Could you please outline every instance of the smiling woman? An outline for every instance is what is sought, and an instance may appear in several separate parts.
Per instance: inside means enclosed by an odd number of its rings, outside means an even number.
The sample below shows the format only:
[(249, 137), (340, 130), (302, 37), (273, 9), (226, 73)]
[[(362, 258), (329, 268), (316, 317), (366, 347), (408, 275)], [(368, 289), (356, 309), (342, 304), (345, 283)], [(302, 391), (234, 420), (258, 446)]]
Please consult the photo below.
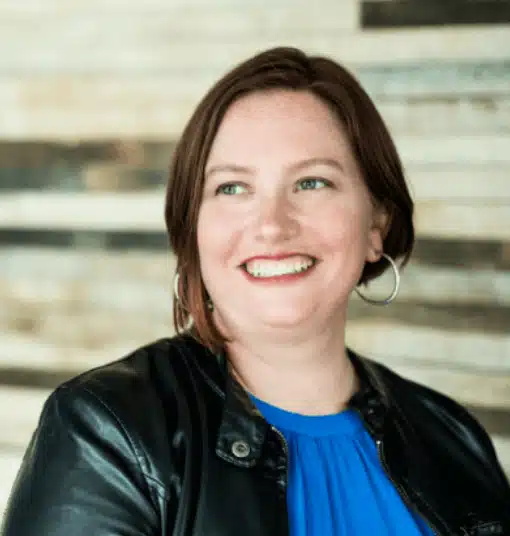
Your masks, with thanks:
[(170, 242), (177, 259), (174, 310), (177, 336), (148, 344), (122, 359), (74, 378), (57, 389), (47, 402), (16, 481), (1, 532), (3, 536), (68, 535), (217, 535), (274, 536), (510, 534), (510, 489), (486, 432), (464, 408), (445, 396), (404, 378), (345, 347), (345, 330), (349, 295), (390, 266), (396, 278), (391, 300), (398, 290), (399, 270), (409, 258), (414, 243), (413, 206), (393, 141), (372, 101), (351, 74), (335, 62), (291, 48), (277, 48), (255, 55), (225, 75), (206, 95), (187, 124), (174, 155), (167, 192), (165, 214)]
[[(317, 263), (316, 282), (322, 278), (323, 270), (328, 270), (324, 289), (333, 281), (344, 286), (340, 302), (333, 307), (337, 314), (344, 314), (348, 295), (356, 283), (365, 284), (387, 268), (382, 253), (407, 262), (414, 242), (413, 207), (395, 145), (379, 113), (365, 91), (348, 71), (328, 59), (319, 57), (308, 63), (297, 53), (282, 54), (283, 49), (275, 49), (241, 64), (213, 87), (200, 104), (186, 127), (175, 152), (167, 196), (166, 218), (171, 244), (178, 260), (180, 298), (174, 305), (175, 322), (179, 329), (189, 326), (191, 317), (198, 337), (212, 349), (222, 349), (226, 340), (226, 329), (217, 329), (227, 309), (216, 307), (213, 320), (206, 304), (210, 293), (221, 292), (221, 282), (230, 299), (242, 301), (247, 308), (254, 304), (243, 298), (247, 286), (234, 293), (237, 271), (220, 273), (208, 286), (204, 278), (213, 273), (199, 265), (213, 259), (206, 253), (215, 247), (231, 247), (229, 263), (238, 269), (246, 257), (289, 254), (289, 245), (293, 247), (291, 253), (304, 253), (321, 260), (311, 252), (330, 242), (329, 253), (335, 254), (335, 263)], [(273, 242), (259, 243), (247, 238), (261, 218), (270, 220), (259, 230), (275, 234), (305, 231), (303, 236), (293, 240), (274, 236)], [(315, 301), (302, 294), (308, 310), (322, 298), (309, 287)], [(308, 315), (312, 334), (319, 328), (318, 317)], [(269, 297), (256, 286), (253, 290), (257, 300), (265, 301)], [(296, 303), (279, 299), (279, 305), (295, 310)], [(331, 324), (342, 325), (346, 319), (328, 317)], [(228, 308), (239, 322), (244, 318)], [(182, 222), (191, 232), (182, 234)], [(297, 245), (310, 251), (294, 250)], [(339, 297), (327, 292), (332, 301)], [(342, 267), (339, 263), (342, 257), (347, 264)], [(271, 211), (279, 217), (272, 221)], [(224, 199), (225, 194), (237, 199)]]

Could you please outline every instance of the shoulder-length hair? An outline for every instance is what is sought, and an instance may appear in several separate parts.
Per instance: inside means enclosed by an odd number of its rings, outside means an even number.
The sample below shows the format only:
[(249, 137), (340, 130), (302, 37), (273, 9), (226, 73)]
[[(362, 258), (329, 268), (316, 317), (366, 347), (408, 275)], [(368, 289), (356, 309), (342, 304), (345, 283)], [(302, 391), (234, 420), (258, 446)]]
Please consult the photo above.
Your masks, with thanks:
[[(184, 129), (173, 155), (166, 194), (165, 217), (170, 244), (177, 258), (178, 298), (174, 296), (174, 324), (177, 332), (191, 328), (192, 333), (204, 344), (214, 351), (223, 348), (226, 340), (214, 324), (208, 302), (208, 296), (201, 277), (197, 239), (197, 222), (203, 191), (205, 167), (213, 141), (226, 111), (233, 102), (250, 93), (275, 89), (283, 89), (311, 92), (327, 104), (343, 126), (373, 201), (388, 214), (389, 220), (383, 246), (384, 252), (394, 258), (402, 258), (401, 266), (408, 262), (414, 242), (413, 205), (405, 180), (401, 163), (395, 145), (383, 120), (372, 101), (356, 79), (348, 70), (329, 58), (309, 55), (296, 48), (278, 47), (260, 53), (241, 63), (221, 78), (201, 100)], [(382, 259), (375, 263), (366, 263), (358, 284), (365, 284), (382, 273), (387, 266)]]

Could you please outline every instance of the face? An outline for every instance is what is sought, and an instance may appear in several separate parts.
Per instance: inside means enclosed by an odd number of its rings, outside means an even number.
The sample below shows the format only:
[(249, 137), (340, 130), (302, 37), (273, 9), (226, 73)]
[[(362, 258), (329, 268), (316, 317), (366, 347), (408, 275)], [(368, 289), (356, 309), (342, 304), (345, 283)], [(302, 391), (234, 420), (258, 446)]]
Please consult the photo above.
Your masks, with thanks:
[(281, 329), (322, 329), (330, 323), (333, 327), (344, 318), (349, 295), (357, 283), (365, 263), (379, 260), (382, 247), (382, 217), (374, 207), (342, 128), (326, 104), (310, 92), (281, 91), (253, 93), (233, 103), (227, 112), (216, 135), (206, 166), (204, 191), (198, 219), (197, 235), (201, 270), (206, 288), (215, 306), (215, 320), (226, 334)]

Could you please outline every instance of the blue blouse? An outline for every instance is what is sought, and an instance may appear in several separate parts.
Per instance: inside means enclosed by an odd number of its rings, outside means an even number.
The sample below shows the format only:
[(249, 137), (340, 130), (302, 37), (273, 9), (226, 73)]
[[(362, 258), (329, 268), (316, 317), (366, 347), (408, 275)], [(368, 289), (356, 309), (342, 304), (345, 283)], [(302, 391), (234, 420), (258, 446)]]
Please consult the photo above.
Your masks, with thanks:
[(429, 536), (434, 533), (417, 514), (409, 511), (381, 466), (375, 443), (364, 426), (361, 418), (355, 410), (347, 410), (337, 414), (322, 416), (306, 416), (286, 411), (252, 397), (255, 404), (266, 420), (285, 435), (289, 450), (289, 467), (287, 497), (290, 529), (291, 536), (364, 536), (368, 535), (393, 536), (400, 534), (407, 536)]

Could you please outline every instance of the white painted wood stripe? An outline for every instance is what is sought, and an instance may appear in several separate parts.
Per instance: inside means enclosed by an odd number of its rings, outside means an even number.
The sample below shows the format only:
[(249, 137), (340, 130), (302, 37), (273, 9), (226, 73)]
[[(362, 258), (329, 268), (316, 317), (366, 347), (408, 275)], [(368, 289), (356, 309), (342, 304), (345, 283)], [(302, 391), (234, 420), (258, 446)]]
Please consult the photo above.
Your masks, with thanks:
[(444, 169), (434, 167), (430, 169), (417, 167), (413, 168), (411, 164), (406, 171), (406, 176), (412, 198), (420, 202), (452, 202), (456, 203), (469, 202), (475, 199), (481, 201), (486, 200), (490, 202), (496, 200), (500, 202), (510, 201), (510, 166), (472, 167), (466, 167), (456, 166), (449, 169), (446, 165)]
[[(185, 10), (192, 12), (200, 9), (209, 14), (217, 10), (226, 10), (235, 11), (241, 8), (261, 10), (271, 7), (289, 7), (288, 3), (281, 0), (253, 0), (248, 6), (241, 0), (219, 0), (212, 6), (209, 0), (174, 0), (170, 2), (163, 0), (147, 0), (142, 4), (136, 0), (25, 0), (22, 5), (14, 0), (0, 0), (0, 13), (7, 15), (11, 14), (30, 17), (34, 15), (62, 15), (76, 13), (93, 13), (99, 15), (105, 15), (116, 13), (120, 16), (142, 14), (155, 10), (159, 12), (169, 12)], [(339, 8), (334, 0), (322, 0), (321, 5), (325, 10)], [(305, 0), (293, 0), (292, 5), (302, 8), (309, 3)], [(349, 9), (349, 4), (359, 5), (359, 0), (345, 0), (346, 8)]]
[[(289, 38), (277, 31), (267, 36), (248, 36), (239, 40), (219, 37), (213, 40), (190, 29), (189, 34), (172, 39), (172, 24), (166, 32), (144, 33), (134, 15), (130, 31), (126, 31), (123, 38), (118, 38), (112, 26), (106, 23), (102, 27), (99, 18), (82, 28), (64, 25), (46, 28), (42, 25), (31, 28), (27, 25), (26, 32), (6, 38), (11, 26), (2, 29), (9, 52), (0, 57), (0, 72), (13, 72), (16, 76), (51, 73), (73, 73), (77, 75), (114, 74), (136, 78), (148, 73), (157, 74), (170, 71), (183, 73), (208, 69), (213, 80), (226, 70), (262, 49), (289, 43), (315, 53), (331, 56), (349, 65), (401, 63), (434, 60), (470, 61), (477, 60), (507, 60), (509, 56), (510, 30), (507, 25), (493, 25), (472, 27), (456, 27), (380, 30), (353, 32), (349, 31), (311, 32), (292, 33)], [(302, 14), (304, 18), (311, 6), (307, 5)], [(33, 36), (32, 46), (26, 40)]]
[(3, 516), (12, 487), (22, 459), (22, 452), (2, 451), (0, 449), (0, 524), (1, 526)]
[(495, 240), (508, 241), (510, 230), (510, 205), (506, 203), (457, 203), (426, 202), (417, 204), (415, 223), (418, 236), (436, 239), (461, 239), (484, 240)]
[[(391, 357), (392, 361), (397, 360), (402, 363), (444, 367), (449, 367), (488, 373), (505, 375), (510, 378), (510, 333), (504, 334), (441, 329), (414, 325), (390, 320), (367, 320), (357, 319), (347, 323), (346, 337), (347, 343), (362, 354), (383, 361)], [(510, 381), (508, 389), (510, 404)]]
[[(61, 40), (64, 45), (70, 41), (82, 43), (84, 39), (108, 39), (108, 30), (126, 44), (134, 39), (138, 42), (159, 43), (169, 40), (192, 39), (193, 35), (199, 41), (235, 43), (249, 38), (256, 39), (280, 38), (286, 42), (305, 33), (338, 32), (353, 31), (359, 28), (359, 0), (349, 0), (312, 4), (301, 1), (288, 2), (274, 1), (270, 6), (265, 2), (252, 2), (236, 6), (230, 5), (223, 0), (212, 5), (190, 2), (186, 3), (173, 1), (162, 4), (124, 6), (120, 9), (104, 6), (93, 9), (89, 6), (72, 9), (72, 7), (34, 11), (28, 9), (22, 12), (5, 12), (0, 5), (1, 25), (7, 32), (0, 37), (0, 41), (15, 43), (23, 37), (29, 46), (33, 46), (36, 37), (44, 37), (50, 40)], [(39, 24), (45, 27), (42, 32)], [(71, 35), (78, 32), (78, 36)]]
[(506, 436), (495, 435), (491, 438), (496, 451), (497, 455), (501, 465), (506, 474), (510, 477), (510, 438)]
[[(39, 193), (2, 193), (0, 200), (0, 228), (14, 228), (33, 229), (144, 232), (164, 232), (163, 205), (164, 191), (152, 192), (107, 193), (103, 192), (85, 193), (67, 193), (46, 191)], [(418, 201), (416, 208), (416, 226), (418, 235), (427, 237), (507, 240), (510, 233), (510, 205), (508, 201), (497, 199), (474, 199), (467, 201)]]
[[(6, 368), (13, 367), (36, 371), (59, 371), (71, 374), (77, 374), (94, 367), (103, 365), (126, 355), (141, 346), (164, 336), (171, 336), (173, 332), (169, 327), (165, 333), (156, 333), (157, 327), (151, 326), (145, 331), (152, 331), (152, 337), (140, 333), (144, 327), (142, 321), (137, 333), (131, 333), (124, 331), (124, 327), (120, 328), (121, 316), (116, 319), (120, 329), (112, 332), (110, 327), (110, 334), (108, 343), (100, 346), (94, 344), (93, 336), (88, 337), (88, 347), (84, 345), (84, 338), (80, 341), (69, 342), (61, 339), (66, 337), (65, 333), (55, 334), (49, 337), (38, 337), (29, 334), (0, 332), (0, 338), (2, 345), (2, 352), (0, 356), (0, 367)], [(84, 331), (83, 326), (74, 326), (74, 331)], [(68, 322), (65, 329), (73, 328), (72, 324)], [(96, 338), (100, 338), (99, 332)]]
[(399, 134), (395, 139), (396, 144), (402, 159), (407, 167), (416, 167), (421, 166), (425, 167), (436, 166), (467, 167), (471, 165), (500, 166), (510, 164), (510, 136), (494, 134), (484, 135), (457, 135), (451, 136)]
[(2, 424), (2, 433), (0, 439), (0, 453), (5, 449), (25, 448), (29, 441), (32, 434), (36, 427), (44, 403), (51, 391), (50, 389), (35, 388), (25, 389), (12, 386), (0, 385), (0, 421)]
[[(0, 79), (0, 99), (4, 104), (0, 133), (1, 137), (12, 139), (48, 139), (63, 140), (127, 138), (152, 139), (166, 139), (178, 137), (196, 105), (209, 86), (210, 79), (204, 82), (188, 81), (184, 74), (170, 81), (167, 77), (160, 80), (139, 80), (87, 79), (81, 80), (70, 77), (20, 78)], [(405, 87), (401, 89), (402, 96), (394, 101), (373, 95), (375, 101), (393, 133), (399, 135), (429, 134), (442, 137), (446, 134), (477, 137), (500, 133), (507, 135), (510, 130), (510, 96), (497, 94), (497, 83), (489, 81), (490, 90), (482, 87), (480, 96), (464, 97), (451, 91), (449, 96), (459, 101), (450, 102), (441, 95), (434, 96), (434, 85), (422, 88), (428, 100), (417, 102), (408, 101)], [(500, 84), (510, 85), (510, 80), (502, 80)]]
[[(13, 366), (47, 370), (82, 370), (86, 367), (113, 360), (152, 340), (171, 335), (173, 331), (169, 314), (167, 320), (149, 315), (143, 322), (139, 315), (92, 311), (86, 314), (72, 311), (65, 316), (46, 308), (46, 323), (31, 331), (16, 330), (12, 327), (6, 332), (4, 327), (0, 332), (2, 342), (1, 367)], [(432, 368), (455, 371), (482, 377), (506, 378), (507, 401), (510, 405), (510, 334), (489, 334), (482, 332), (457, 331), (405, 324), (401, 322), (378, 320), (352, 320), (348, 322), (346, 339), (349, 346), (363, 355), (385, 362), (413, 367), (427, 371)], [(67, 329), (62, 330), (63, 323)]]
[[(38, 75), (2, 74), (0, 66), (0, 100), (4, 105), (0, 130), (0, 136), (15, 139), (97, 139), (117, 137), (136, 137), (145, 139), (177, 137), (199, 101), (220, 73), (207, 71), (203, 66), (196, 74), (187, 69), (169, 74), (166, 70), (153, 77), (143, 73), (128, 77), (107, 75), (74, 76), (69, 73)], [(379, 106), (382, 114), (397, 133), (413, 133), (428, 132), (435, 135), (448, 132), (466, 136), (471, 132), (474, 137), (483, 133), (508, 132), (510, 128), (510, 67), (498, 75), (478, 78), (441, 70), (417, 77), (416, 73), (403, 71), (392, 75), (383, 70), (378, 73), (372, 69), (360, 74), (361, 81)], [(407, 100), (413, 97), (427, 97), (428, 102)], [(459, 100), (450, 103), (452, 97)], [(425, 64), (423, 71), (428, 72)]]
[(508, 96), (488, 93), (484, 96), (465, 96), (457, 95), (453, 92), (447, 97), (428, 95), (416, 99), (404, 97), (395, 100), (374, 96), (375, 103), (393, 135), (403, 135), (408, 134), (415, 135), (424, 134), (442, 136), (449, 134), (478, 136), (487, 134), (506, 133), (510, 132), (510, 90)]
[[(473, 305), (510, 307), (510, 272), (466, 266), (457, 268), (428, 265), (416, 262), (412, 260), (401, 273), (401, 284), (397, 302), (429, 304), (452, 306)], [(388, 270), (368, 286), (366, 291), (368, 295), (376, 299), (387, 297), (393, 287), (393, 274)], [(13, 277), (9, 286), (15, 289), (15, 282)], [(357, 296), (353, 295), (353, 300), (358, 300)]]
[(386, 358), (384, 362), (391, 368), (405, 377), (439, 391), (453, 398), (462, 404), (482, 406), (489, 408), (510, 408), (510, 374), (488, 373), (480, 371), (453, 369), (435, 363), (427, 364), (409, 364)]

